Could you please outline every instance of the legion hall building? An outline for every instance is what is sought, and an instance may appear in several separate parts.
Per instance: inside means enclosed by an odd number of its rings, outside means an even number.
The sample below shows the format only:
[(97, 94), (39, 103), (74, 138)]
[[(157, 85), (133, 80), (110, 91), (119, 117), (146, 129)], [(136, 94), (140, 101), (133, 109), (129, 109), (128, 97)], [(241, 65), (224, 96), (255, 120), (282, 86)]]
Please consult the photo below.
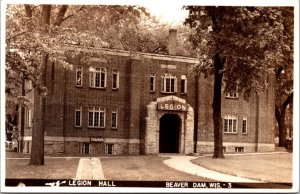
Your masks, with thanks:
[[(191, 69), (197, 62), (196, 58), (176, 56), (174, 50), (176, 46), (176, 30), (170, 30), (169, 41), (169, 55), (146, 53), (133, 53), (121, 50), (98, 48), (83, 48), (76, 46), (69, 46), (69, 49), (84, 52), (92, 52), (92, 56), (84, 61), (80, 56), (70, 58), (69, 62), (74, 65), (72, 70), (60, 68), (52, 62), (47, 67), (47, 74), (46, 78), (48, 93), (46, 98), (45, 139), (45, 153), (88, 154), (102, 155), (175, 153), (184, 154), (213, 152), (214, 139), (212, 102), (213, 98), (213, 76), (205, 79), (201, 76), (195, 76)], [(275, 101), (274, 90), (274, 79), (270, 75), (269, 86), (264, 92), (251, 96), (249, 101), (245, 101), (240, 93), (234, 92), (222, 94), (223, 148), (225, 152), (256, 152), (275, 151), (275, 146), (273, 141), (275, 120), (274, 111)], [(27, 124), (24, 133), (24, 152), (31, 152), (31, 140), (33, 111), (28, 109), (25, 114)]]

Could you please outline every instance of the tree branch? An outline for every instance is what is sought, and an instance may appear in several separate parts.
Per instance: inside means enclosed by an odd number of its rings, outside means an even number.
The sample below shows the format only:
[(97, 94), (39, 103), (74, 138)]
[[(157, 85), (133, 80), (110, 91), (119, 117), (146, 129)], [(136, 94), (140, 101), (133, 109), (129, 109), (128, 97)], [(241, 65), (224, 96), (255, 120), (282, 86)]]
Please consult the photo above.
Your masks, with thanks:
[(290, 103), (293, 99), (293, 91), (287, 98), (282, 105), (282, 110), (284, 108), (285, 109), (286, 108), (289, 103), (290, 105)]
[(21, 35), (22, 35), (28, 31), (26, 30), (23, 31), (13, 36), (6, 39), (6, 41), (10, 41), (10, 40), (15, 38)]
[[(64, 16), (67, 10), (68, 9), (66, 9), (63, 15), (62, 16), (62, 17), (58, 23), (58, 19), (59, 15), (58, 14), (57, 21), (54, 25), (56, 26), (60, 26), (64, 21), (74, 16), (74, 14), (71, 14), (65, 17)], [(83, 6), (79, 8), (78, 11), (83, 11), (84, 7)], [(62, 7), (60, 11), (63, 9)]]
[(55, 21), (54, 26), (60, 26), (65, 19), (66, 18), (64, 18), (66, 11), (67, 13), (68, 5), (62, 5), (62, 6), (59, 11)]
[(62, 22), (70, 18), (71, 17), (75, 15), (73, 14), (69, 15), (67, 17), (63, 18)]
[(25, 9), (26, 17), (31, 18), (32, 16), (32, 12), (31, 5), (27, 4), (24, 4)]

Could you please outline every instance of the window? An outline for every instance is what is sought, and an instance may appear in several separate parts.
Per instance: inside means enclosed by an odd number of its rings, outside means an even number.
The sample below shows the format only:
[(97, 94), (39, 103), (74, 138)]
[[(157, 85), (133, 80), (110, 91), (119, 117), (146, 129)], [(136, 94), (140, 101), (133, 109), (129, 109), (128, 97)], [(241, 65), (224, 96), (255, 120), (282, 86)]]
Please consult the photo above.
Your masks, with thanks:
[(244, 152), (244, 147), (235, 147), (235, 152)]
[(82, 66), (77, 66), (76, 69), (76, 86), (81, 87), (82, 86), (82, 82), (83, 72)]
[(112, 155), (113, 155), (114, 148), (114, 144), (105, 144), (105, 154)]
[(113, 70), (112, 79), (112, 89), (118, 89), (119, 87), (119, 72), (117, 70)]
[(225, 96), (228, 98), (238, 98), (238, 92), (225, 92)]
[(75, 127), (81, 127), (82, 113), (82, 107), (77, 107), (75, 110)]
[(233, 115), (226, 115), (224, 121), (224, 132), (227, 133), (237, 133), (237, 117)]
[(26, 121), (24, 122), (26, 122), (25, 126), (28, 128), (32, 127), (32, 113), (31, 109), (27, 108), (26, 109), (25, 115)]
[(115, 108), (113, 111), (112, 109), (111, 120), (111, 127), (113, 128), (117, 128), (117, 111)]
[(25, 90), (31, 90), (32, 88), (32, 81), (28, 79), (25, 79)]
[(165, 74), (162, 78), (162, 92), (167, 93), (173, 93), (177, 92), (177, 80), (176, 76), (173, 76), (169, 74)]
[(81, 146), (80, 153), (83, 154), (89, 154), (90, 152), (90, 144), (88, 143), (82, 143)]
[(29, 153), (30, 145), (29, 141), (26, 141), (26, 153)]
[(105, 126), (105, 108), (100, 108), (90, 107), (88, 110), (88, 126), (91, 127), (97, 127), (104, 128)]
[(150, 92), (154, 92), (155, 91), (155, 87), (156, 75), (155, 74), (151, 74), (150, 77)]
[(225, 93), (225, 97), (228, 98), (238, 98), (238, 83), (236, 83), (234, 87), (233, 85), (228, 92), (228, 89)]
[(187, 92), (187, 79), (185, 75), (183, 75), (182, 74), (180, 83), (181, 87), (180, 90), (181, 94), (186, 94)]
[(226, 151), (226, 147), (224, 145), (223, 147), (223, 153), (227, 152)]
[(106, 69), (104, 68), (92, 68), (91, 66), (90, 71), (90, 86), (96, 88), (105, 88), (106, 86)]
[(242, 127), (242, 132), (243, 134), (247, 134), (247, 116), (243, 116)]

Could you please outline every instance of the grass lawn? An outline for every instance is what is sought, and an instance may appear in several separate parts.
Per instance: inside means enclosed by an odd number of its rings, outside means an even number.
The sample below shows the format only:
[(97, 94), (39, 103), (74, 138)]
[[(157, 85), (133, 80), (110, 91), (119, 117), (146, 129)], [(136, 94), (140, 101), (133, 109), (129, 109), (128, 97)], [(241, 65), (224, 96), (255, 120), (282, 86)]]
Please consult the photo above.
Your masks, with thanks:
[(105, 178), (109, 180), (126, 180), (131, 181), (129, 180), (142, 181), (207, 181), (214, 182), (212, 180), (194, 175), (186, 174), (188, 173), (181, 172), (169, 167), (163, 163), (163, 160), (167, 159), (166, 157), (164, 158), (156, 156), (132, 156), (128, 157), (116, 158), (112, 157), (100, 158)]
[(45, 158), (45, 165), (41, 166), (34, 166), (28, 165), (29, 163), (29, 159), (27, 158), (24, 158), (20, 159), (6, 159), (6, 178), (21, 178), (44, 179), (72, 179), (76, 177), (77, 167), (78, 167), (79, 159), (77, 158), (67, 158), (63, 159), (53, 158)]
[[(169, 167), (163, 163), (163, 160), (167, 159), (166, 157), (152, 156), (119, 156), (103, 157), (99, 156), (105, 178), (109, 180), (145, 181), (209, 181), (214, 182), (212, 180), (181, 172)], [(21, 178), (44, 179), (75, 179), (80, 158), (57, 158), (45, 157), (45, 166), (29, 166), (29, 155), (14, 153), (7, 153), (6, 158), (6, 178)], [(84, 157), (92, 157), (94, 156), (87, 155)]]
[(199, 165), (209, 169), (237, 176), (253, 179), (260, 180), (266, 182), (275, 182), (279, 183), (281, 182), (292, 183), (292, 153), (279, 153), (277, 154), (268, 154), (234, 155), (226, 155), (224, 159), (213, 159), (210, 157), (202, 157), (192, 160), (192, 162)]

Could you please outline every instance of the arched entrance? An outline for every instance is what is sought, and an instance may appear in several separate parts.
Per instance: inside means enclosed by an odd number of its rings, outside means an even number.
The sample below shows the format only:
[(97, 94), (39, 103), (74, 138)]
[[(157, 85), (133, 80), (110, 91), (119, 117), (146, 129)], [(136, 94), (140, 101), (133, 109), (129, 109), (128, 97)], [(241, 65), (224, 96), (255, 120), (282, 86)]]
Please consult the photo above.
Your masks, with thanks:
[(176, 114), (164, 114), (160, 119), (159, 139), (159, 153), (179, 153), (179, 136), (181, 125), (179, 116)]
[(147, 109), (146, 126), (144, 143), (145, 147), (145, 154), (171, 153), (175, 153), (186, 154), (193, 153), (194, 145), (194, 112), (192, 107), (187, 103), (185, 99), (170, 95), (170, 96), (161, 97), (151, 102), (147, 105)]

